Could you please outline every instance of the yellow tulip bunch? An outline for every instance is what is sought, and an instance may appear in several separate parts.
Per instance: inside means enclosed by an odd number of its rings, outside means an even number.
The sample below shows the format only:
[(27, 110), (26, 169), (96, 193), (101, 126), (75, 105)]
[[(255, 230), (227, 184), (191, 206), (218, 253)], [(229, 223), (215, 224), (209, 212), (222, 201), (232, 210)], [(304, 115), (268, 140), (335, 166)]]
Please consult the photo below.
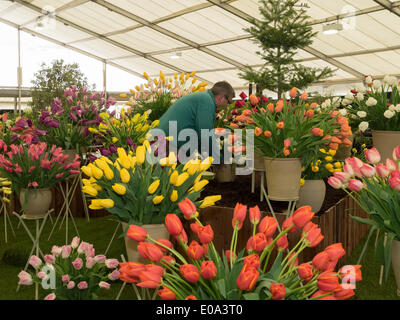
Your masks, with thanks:
[[(147, 82), (140, 85), (136, 85), (134, 89), (130, 89), (131, 96), (126, 104), (133, 107), (134, 112), (145, 112), (151, 110), (150, 117), (151, 120), (159, 119), (162, 115), (172, 104), (175, 100), (190, 93), (205, 91), (208, 83), (199, 81), (194, 72), (188, 73), (181, 73), (179, 76), (176, 72), (173, 76), (167, 77), (161, 70), (158, 77), (151, 78), (145, 71), (143, 76)], [(121, 97), (127, 98), (127, 94), (121, 94)]]
[(303, 185), (305, 180), (317, 180), (325, 178), (329, 176), (334, 172), (342, 172), (342, 163), (338, 161), (334, 161), (334, 157), (336, 153), (336, 150), (330, 149), (327, 150), (321, 147), (318, 154), (319, 158), (316, 160), (312, 161), (308, 167), (302, 167), (302, 178), (300, 182), (301, 187)]
[(150, 123), (148, 119), (148, 113), (138, 114), (140, 113), (133, 114), (131, 107), (126, 110), (122, 107), (119, 119), (112, 117), (107, 113), (101, 113), (100, 116), (103, 120), (97, 129), (93, 128), (88, 130), (96, 133), (101, 136), (104, 148), (108, 149), (113, 153), (109, 146), (114, 146), (114, 150), (119, 147), (129, 150), (133, 150), (133, 146), (141, 144), (149, 137), (149, 131), (158, 126), (159, 122), (158, 119)]
[[(117, 149), (117, 157), (115, 161), (107, 157), (102, 157), (80, 168), (87, 177), (83, 181), (82, 191), (92, 198), (89, 208), (94, 210), (105, 209), (116, 216), (121, 221), (131, 224), (147, 224), (162, 223), (167, 213), (175, 213), (180, 214), (178, 203), (188, 197), (195, 204), (201, 192), (208, 183), (207, 179), (202, 179), (203, 174), (211, 165), (212, 161), (211, 157), (204, 160), (193, 160), (185, 164), (178, 164), (176, 156), (172, 153), (162, 159), (157, 160), (152, 153), (148, 140), (142, 145), (138, 145), (135, 156), (132, 152), (127, 152), (122, 148)], [(212, 196), (196, 203), (202, 208), (213, 205), (222, 196)]]
[(10, 203), (10, 197), (12, 193), (11, 186), (11, 181), (10, 181), (5, 178), (0, 177), (0, 184), (2, 187), (0, 190), (3, 194), (2, 201), (7, 202), (5, 203)]

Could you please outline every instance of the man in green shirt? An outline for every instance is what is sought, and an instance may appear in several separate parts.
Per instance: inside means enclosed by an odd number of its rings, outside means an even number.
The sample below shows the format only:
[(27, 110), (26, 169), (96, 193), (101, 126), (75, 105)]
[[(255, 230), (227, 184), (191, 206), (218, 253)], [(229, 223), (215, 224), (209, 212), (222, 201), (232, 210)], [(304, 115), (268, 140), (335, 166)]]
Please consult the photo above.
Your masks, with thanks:
[[(175, 102), (160, 119), (159, 126), (156, 128), (164, 131), (166, 136), (170, 136), (174, 139), (169, 144), (178, 148), (179, 154), (193, 154), (194, 148), (201, 154), (206, 153), (209, 155), (216, 155), (216, 151), (212, 136), (214, 129), (215, 116), (217, 108), (230, 104), (235, 94), (231, 85), (227, 81), (222, 81), (214, 84), (212, 88), (203, 92), (193, 93), (182, 97)], [(203, 131), (203, 139), (202, 136), (202, 129)]]

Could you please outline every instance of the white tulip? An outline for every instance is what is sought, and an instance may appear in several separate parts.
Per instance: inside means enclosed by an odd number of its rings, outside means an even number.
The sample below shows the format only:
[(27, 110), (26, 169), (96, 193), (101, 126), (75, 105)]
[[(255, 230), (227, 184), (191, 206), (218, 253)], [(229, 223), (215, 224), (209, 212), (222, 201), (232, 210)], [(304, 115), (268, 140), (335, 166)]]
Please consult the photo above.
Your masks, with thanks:
[(324, 104), (325, 103), (327, 107), (331, 106), (331, 99), (329, 99), (325, 100)]
[(364, 111), (359, 111), (358, 110), (357, 115), (359, 118), (363, 118), (366, 117), (367, 113)]
[(390, 105), (388, 108), (388, 110), (391, 110), (389, 111), (395, 112), (395, 106), (394, 105)]
[(377, 100), (372, 97), (369, 97), (367, 101), (366, 100), (366, 105), (369, 106), (375, 106), (377, 104)]
[(398, 104), (395, 106), (395, 110), (396, 112), (400, 112), (400, 104)]
[(345, 117), (347, 114), (347, 110), (345, 109), (340, 109), (339, 112), (341, 116)]
[(376, 89), (381, 88), (382, 84), (381, 81), (377, 80), (374, 80), (373, 83), (373, 87)]
[(363, 132), (367, 130), (369, 126), (369, 123), (364, 121), (359, 124), (359, 129)]
[(358, 92), (356, 97), (358, 101), (363, 101), (364, 99), (364, 94), (360, 92)]
[(348, 92), (345, 96), (345, 99), (350, 100), (352, 101), (354, 98), (353, 94), (349, 93)]
[(396, 113), (390, 110), (386, 110), (384, 113), (384, 117), (388, 118), (388, 119), (392, 118), (395, 114)]
[(327, 106), (325, 102), (324, 101), (321, 105), (322, 110), (323, 109), (327, 108)]
[(346, 99), (346, 98), (342, 100), (342, 105), (345, 106), (350, 104), (351, 102), (352, 104), (352, 100)]
[(365, 79), (366, 84), (368, 84), (368, 85), (373, 83), (373, 80), (371, 76), (367, 76)]
[(362, 84), (356, 84), (355, 89), (358, 93), (365, 93), (366, 91), (366, 89), (364, 85)]

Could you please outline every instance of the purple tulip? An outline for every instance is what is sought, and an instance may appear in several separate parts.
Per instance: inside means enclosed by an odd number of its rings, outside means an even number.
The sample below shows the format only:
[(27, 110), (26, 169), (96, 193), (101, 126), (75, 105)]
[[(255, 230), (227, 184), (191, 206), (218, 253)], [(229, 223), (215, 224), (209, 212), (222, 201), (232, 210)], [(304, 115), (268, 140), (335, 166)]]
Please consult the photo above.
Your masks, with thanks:
[(72, 120), (76, 122), (78, 119), (76, 115), (72, 112), (71, 113), (70, 111), (69, 116)]
[(89, 135), (89, 131), (87, 126), (85, 126), (85, 127), (82, 134), (83, 134), (84, 137), (87, 137)]
[(111, 146), (110, 144), (109, 151), (114, 154), (115, 153), (117, 153), (117, 147), (116, 146), (112, 144)]
[(133, 146), (134, 142), (133, 141), (129, 136), (126, 140), (126, 142), (129, 146)]

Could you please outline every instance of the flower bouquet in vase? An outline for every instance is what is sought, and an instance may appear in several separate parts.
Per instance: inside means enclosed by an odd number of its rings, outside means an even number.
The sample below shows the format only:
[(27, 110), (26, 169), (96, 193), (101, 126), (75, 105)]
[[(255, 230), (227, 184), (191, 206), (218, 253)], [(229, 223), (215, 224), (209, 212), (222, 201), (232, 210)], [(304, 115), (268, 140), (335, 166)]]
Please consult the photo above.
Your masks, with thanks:
[[(321, 229), (311, 221), (314, 214), (307, 205), (295, 211), (293, 215), (285, 220), (281, 229), (274, 218), (268, 216), (262, 217), (257, 206), (249, 209), (249, 217), (253, 227), (253, 232), (248, 241), (246, 248), (237, 254), (236, 249), (238, 233), (242, 227), (247, 213), (247, 206), (237, 203), (232, 220), (233, 233), (230, 248), (220, 255), (213, 245), (214, 231), (210, 225), (203, 225), (196, 215), (197, 207), (188, 198), (178, 204), (185, 218), (194, 222), (189, 226), (199, 239), (188, 243), (188, 238), (180, 220), (176, 214), (168, 214), (165, 218), (165, 225), (170, 235), (176, 238), (182, 250), (178, 251), (168, 239), (156, 239), (150, 235), (140, 226), (130, 224), (127, 235), (139, 243), (138, 247), (141, 256), (151, 261), (151, 265), (132, 261), (120, 264), (120, 280), (130, 283), (134, 283), (140, 287), (155, 289), (161, 287), (157, 294), (164, 300), (291, 300), (343, 300), (353, 296), (356, 282), (362, 279), (359, 265), (342, 267), (339, 271), (333, 271), (339, 259), (346, 254), (340, 243), (332, 244), (316, 255), (311, 261), (298, 264), (298, 257), (305, 248), (314, 247), (322, 241)], [(293, 248), (289, 249), (287, 234), (302, 228), (302, 237)]]
[(347, 138), (339, 139), (337, 135), (345, 136), (349, 134), (349, 127), (344, 128), (342, 124), (345, 120), (337, 111), (330, 110), (326, 111), (316, 110), (318, 106), (315, 102), (310, 105), (306, 102), (309, 96), (305, 92), (298, 97), (297, 89), (293, 88), (290, 92), (291, 101), (279, 100), (275, 103), (269, 103), (264, 107), (260, 107), (258, 112), (247, 110), (246, 114), (242, 114), (240, 120), (247, 129), (254, 130), (254, 151), (264, 157), (268, 194), (268, 199), (282, 201), (295, 201), (299, 199), (299, 183), (301, 176), (301, 167), (309, 165), (313, 158), (317, 157), (320, 148), (327, 144), (331, 149), (337, 150), (340, 143), (349, 143)]
[[(145, 228), (152, 229), (156, 233), (162, 232), (166, 237), (166, 231), (162, 223), (168, 213), (178, 212), (178, 203), (186, 197), (197, 202), (201, 207), (212, 206), (221, 196), (208, 197), (201, 201), (197, 201), (201, 192), (208, 183), (208, 180), (202, 178), (203, 173), (211, 166), (212, 159), (190, 161), (185, 164), (178, 164), (175, 155), (171, 152), (167, 158), (157, 159), (151, 152), (151, 148), (147, 140), (145, 144), (137, 147), (135, 156), (121, 148), (117, 149), (118, 157), (113, 163), (108, 157), (101, 157), (87, 166), (83, 166), (81, 170), (90, 179), (83, 179), (84, 186), (82, 190), (92, 198), (89, 208), (94, 210), (105, 209), (117, 218), (123, 225), (124, 235), (129, 224), (145, 225)], [(128, 251), (128, 257), (137, 254), (135, 244), (125, 238)]]
[(384, 267), (386, 280), (388, 277), (391, 260), (397, 282), (398, 292), (400, 295), (400, 168), (399, 164), (400, 156), (400, 145), (393, 150), (393, 160), (389, 157), (381, 164), (382, 157), (376, 148), (365, 150), (366, 163), (355, 157), (346, 159), (346, 163), (343, 167), (343, 172), (335, 172), (333, 176), (328, 179), (328, 183), (333, 187), (337, 189), (341, 188), (348, 193), (369, 216), (369, 219), (349, 216), (356, 221), (369, 225), (370, 229), (366, 243), (360, 257), (361, 260), (369, 243), (370, 238), (375, 231), (377, 234), (377, 239), (375, 245), (375, 251), (377, 259)]
[(69, 155), (65, 154), (61, 148), (54, 145), (50, 146), (43, 142), (38, 144), (20, 145), (13, 145), (8, 146), (0, 139), (0, 171), (3, 177), (7, 179), (11, 183), (11, 187), (3, 187), (3, 192), (12, 195), (14, 191), (17, 195), (18, 194), (25, 217), (34, 219), (45, 215), (50, 206), (52, 198), (52, 193), (50, 188), (72, 175), (79, 174), (80, 162), (78, 154), (68, 163)]
[(61, 247), (53, 246), (50, 254), (46, 254), (43, 261), (38, 257), (34, 255), (30, 257), (29, 262), (34, 271), (22, 271), (18, 274), (19, 284), (28, 286), (34, 283), (41, 284), (44, 289), (52, 291), (44, 297), (44, 300), (91, 300), (98, 299), (99, 290), (109, 290), (111, 285), (109, 281), (114, 281), (118, 279), (120, 275), (118, 269), (119, 261), (116, 259), (107, 259), (105, 255), (95, 255), (95, 250), (92, 244), (82, 241), (78, 237), (74, 237), (70, 245), (65, 245)]
[(358, 86), (353, 92), (353, 98), (349, 97), (345, 103), (345, 108), (351, 115), (351, 119), (358, 127), (360, 131), (364, 132), (368, 130), (372, 131), (373, 146), (378, 149), (383, 159), (390, 158), (394, 147), (400, 144), (400, 86), (397, 77), (386, 75), (382, 81), (378, 80), (374, 80), (372, 76), (366, 76), (365, 81), (366, 87), (362, 86)]

